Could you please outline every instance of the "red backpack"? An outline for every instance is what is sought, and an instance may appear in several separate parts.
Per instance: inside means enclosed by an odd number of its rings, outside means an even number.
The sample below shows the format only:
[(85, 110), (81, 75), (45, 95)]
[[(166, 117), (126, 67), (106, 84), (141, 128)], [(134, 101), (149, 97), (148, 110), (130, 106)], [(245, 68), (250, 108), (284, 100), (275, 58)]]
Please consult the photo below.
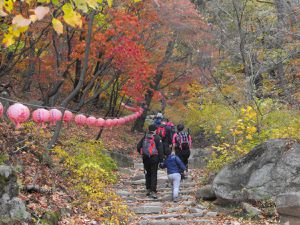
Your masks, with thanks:
[(159, 126), (156, 130), (156, 134), (159, 135), (163, 140), (166, 136), (166, 129), (165, 124), (164, 126), (163, 124)]
[(142, 147), (140, 151), (141, 155), (147, 156), (150, 157), (154, 155), (158, 155), (158, 151), (155, 144), (155, 139), (153, 134), (147, 134), (144, 139), (143, 142)]

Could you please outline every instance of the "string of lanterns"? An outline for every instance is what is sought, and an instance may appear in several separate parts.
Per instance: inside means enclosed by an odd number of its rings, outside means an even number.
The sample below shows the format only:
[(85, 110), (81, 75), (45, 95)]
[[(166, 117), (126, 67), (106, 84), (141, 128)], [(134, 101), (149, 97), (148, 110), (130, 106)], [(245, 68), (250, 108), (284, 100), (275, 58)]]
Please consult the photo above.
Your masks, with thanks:
[[(39, 108), (33, 111), (32, 116), (32, 120), (43, 128), (46, 128), (46, 124), (55, 125), (57, 121), (63, 120), (63, 122), (68, 123), (74, 120), (74, 121), (78, 126), (82, 126), (86, 125), (88, 126), (103, 127), (111, 128), (115, 126), (119, 126), (132, 121), (140, 117), (143, 112), (143, 108), (139, 107), (132, 107), (125, 105), (123, 102), (122, 105), (125, 109), (135, 112), (133, 114), (126, 116), (118, 118), (106, 118), (108, 119), (101, 118), (97, 118), (93, 116), (86, 116), (82, 114), (75, 115), (69, 110), (65, 110), (64, 114), (59, 110), (55, 108), (48, 110), (44, 108)], [(21, 127), (21, 124), (29, 120), (30, 116), (30, 112), (29, 108), (21, 103), (17, 102), (9, 106), (6, 112), (8, 117), (15, 125), (17, 129)], [(0, 117), (2, 117), (4, 113), (4, 108), (0, 101)]]

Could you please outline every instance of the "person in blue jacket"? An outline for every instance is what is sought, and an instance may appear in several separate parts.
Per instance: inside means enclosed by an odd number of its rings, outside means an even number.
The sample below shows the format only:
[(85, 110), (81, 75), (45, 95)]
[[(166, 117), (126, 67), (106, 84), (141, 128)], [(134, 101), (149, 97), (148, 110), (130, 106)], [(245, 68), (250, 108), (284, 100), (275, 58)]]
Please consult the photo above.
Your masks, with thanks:
[(167, 168), (168, 179), (169, 179), (172, 184), (172, 193), (173, 201), (176, 202), (178, 201), (179, 192), (181, 177), (181, 173), (186, 170), (186, 167), (179, 157), (175, 155), (171, 154), (170, 153), (162, 164), (160, 164), (160, 168)]

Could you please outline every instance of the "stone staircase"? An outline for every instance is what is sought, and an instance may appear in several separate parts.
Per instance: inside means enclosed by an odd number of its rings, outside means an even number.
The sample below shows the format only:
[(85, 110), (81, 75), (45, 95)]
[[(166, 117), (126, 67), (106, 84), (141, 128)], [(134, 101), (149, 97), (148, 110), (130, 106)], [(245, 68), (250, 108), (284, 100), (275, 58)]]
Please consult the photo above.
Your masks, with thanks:
[(140, 162), (136, 162), (133, 169), (126, 169), (127, 177), (123, 178), (117, 192), (124, 200), (129, 207), (134, 213), (135, 216), (132, 218), (130, 224), (145, 225), (170, 225), (217, 224), (216, 217), (218, 213), (207, 210), (205, 207), (197, 203), (194, 196), (195, 191), (197, 190), (196, 183), (190, 175), (187, 179), (181, 181), (180, 201), (175, 203), (172, 200), (172, 194), (171, 185), (168, 181), (166, 170), (158, 170), (158, 198), (156, 199), (150, 198), (146, 196), (144, 173), (143, 172), (143, 164)]

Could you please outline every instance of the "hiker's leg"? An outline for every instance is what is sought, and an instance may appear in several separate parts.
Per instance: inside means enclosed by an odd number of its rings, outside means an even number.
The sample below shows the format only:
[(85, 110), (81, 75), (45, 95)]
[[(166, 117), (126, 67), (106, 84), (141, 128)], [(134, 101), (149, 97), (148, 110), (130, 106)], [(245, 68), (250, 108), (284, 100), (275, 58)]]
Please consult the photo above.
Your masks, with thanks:
[(151, 180), (150, 184), (150, 188), (152, 192), (156, 192), (157, 190), (157, 173), (159, 161), (158, 157), (152, 157), (150, 158), (151, 160), (151, 164), (150, 168), (151, 172), (150, 176), (151, 176), (150, 180)]
[(176, 199), (178, 197), (179, 193), (180, 184), (181, 176), (179, 173), (175, 173), (171, 175), (173, 175), (173, 199)]
[(168, 174), (168, 180), (170, 184), (171, 182), (172, 186), (172, 197), (174, 200), (174, 191), (173, 187), (174, 187), (173, 183), (174, 177), (173, 179), (173, 174)]
[(151, 186), (151, 163), (149, 158), (144, 158), (143, 161), (144, 167), (146, 174), (145, 172), (146, 188), (148, 190), (150, 190)]

